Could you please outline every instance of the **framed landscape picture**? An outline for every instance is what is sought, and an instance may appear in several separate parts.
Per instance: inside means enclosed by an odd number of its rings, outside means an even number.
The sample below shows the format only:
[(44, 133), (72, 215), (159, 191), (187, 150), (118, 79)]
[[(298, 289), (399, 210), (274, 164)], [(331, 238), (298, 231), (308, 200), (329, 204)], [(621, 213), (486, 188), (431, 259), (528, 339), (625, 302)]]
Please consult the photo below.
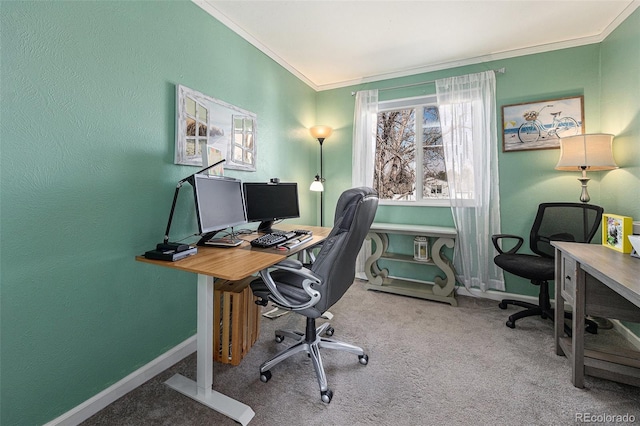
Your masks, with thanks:
[(559, 138), (584, 133), (584, 117), (583, 96), (569, 97), (502, 106), (503, 138), (503, 152), (559, 148), (560, 144)]

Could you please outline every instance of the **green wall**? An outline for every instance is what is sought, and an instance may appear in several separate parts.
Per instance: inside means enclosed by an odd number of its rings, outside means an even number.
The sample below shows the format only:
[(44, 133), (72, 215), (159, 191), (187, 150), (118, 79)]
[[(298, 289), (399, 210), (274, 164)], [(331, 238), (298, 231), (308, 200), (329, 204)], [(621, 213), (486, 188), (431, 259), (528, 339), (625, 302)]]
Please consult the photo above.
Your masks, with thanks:
[(616, 135), (614, 142), (614, 157), (621, 169), (608, 172), (602, 177), (602, 200), (607, 212), (630, 216), (640, 222), (640, 139), (640, 10), (629, 16), (602, 44), (601, 55), (602, 96), (601, 109), (602, 124), (601, 131)]
[[(498, 108), (507, 104), (584, 94), (587, 132), (615, 132), (614, 152), (621, 170), (589, 174), (591, 199), (609, 211), (640, 218), (640, 107), (637, 100), (640, 96), (640, 14), (638, 10), (602, 43), (315, 93), (311, 89), (190, 2), (0, 2), (0, 234), (0, 358), (0, 424), (41, 424), (75, 407), (195, 333), (195, 276), (136, 263), (133, 258), (161, 240), (176, 182), (197, 169), (173, 164), (175, 121), (175, 85), (179, 83), (258, 114), (258, 173), (229, 172), (244, 180), (264, 181), (273, 176), (307, 186), (318, 168), (318, 146), (305, 129), (315, 124), (330, 124), (336, 132), (324, 142), (325, 206), (326, 224), (332, 223), (333, 207), (341, 191), (350, 186), (354, 90), (387, 87), (504, 67), (507, 74), (497, 76)], [(538, 202), (579, 199), (578, 175), (554, 171), (558, 150), (499, 153), (503, 232), (527, 234)], [(375, 220), (452, 225), (449, 208), (407, 208), (382, 206)], [(181, 194), (171, 235), (181, 237), (196, 231), (188, 184)], [(301, 189), (302, 223), (317, 223), (317, 195)], [(381, 99), (433, 93), (433, 85), (381, 93)], [(537, 292), (528, 282), (507, 276), (507, 291), (532, 295)]]
[[(327, 91), (318, 94), (318, 115), (326, 118), (325, 123), (332, 125), (331, 118), (335, 116), (341, 130), (339, 147), (327, 151), (326, 163), (330, 167), (337, 161), (336, 168), (350, 170), (351, 146), (348, 138), (352, 132), (354, 101), (351, 91), (375, 88), (388, 88), (446, 77), (502, 68), (506, 68), (506, 74), (497, 74), (497, 89), (498, 123), (501, 123), (501, 106), (511, 104), (578, 95), (584, 95), (585, 122), (587, 132), (600, 131), (600, 88), (599, 69), (600, 45), (594, 44), (577, 48), (567, 49), (468, 66)], [(502, 232), (520, 235), (528, 235), (539, 202), (578, 200), (580, 189), (576, 174), (559, 172), (554, 169), (560, 150), (521, 151), (505, 153), (501, 152), (502, 139), (499, 127), (499, 162)], [(380, 206), (376, 220), (396, 222), (451, 226), (453, 222), (449, 208), (435, 207), (412, 207)], [(380, 91), (380, 100), (396, 97), (407, 97), (435, 93), (435, 86), (431, 84), (417, 87)], [(527, 281), (511, 275), (505, 275), (506, 291), (514, 293), (536, 295), (538, 291)], [(350, 176), (342, 176), (328, 183), (328, 194), (339, 194), (342, 189), (350, 184)], [(599, 173), (592, 173), (590, 187), (593, 203), (600, 203)], [(326, 140), (332, 144), (336, 140)]]
[[(317, 158), (317, 144), (304, 129), (316, 124), (315, 92), (191, 2), (1, 2), (0, 6), (1, 50), (1, 100), (0, 104), (1, 170), (1, 410), (0, 425), (39, 425), (66, 412), (196, 333), (196, 277), (192, 274), (162, 269), (135, 262), (134, 257), (162, 241), (175, 184), (198, 168), (173, 165), (175, 125), (175, 85), (179, 83), (258, 114), (258, 172), (228, 173), (244, 180), (266, 181), (272, 176), (309, 185)], [(179, 238), (196, 232), (190, 185), (183, 186), (171, 235)], [(302, 189), (300, 223), (316, 223), (317, 197)]]
[[(354, 91), (377, 88), (383, 89), (446, 77), (502, 68), (506, 68), (506, 74), (497, 74), (497, 105), (500, 124), (502, 106), (532, 101), (580, 95), (584, 95), (585, 132), (609, 132), (615, 134), (614, 155), (621, 168), (611, 172), (588, 172), (591, 203), (601, 205), (609, 212), (628, 215), (640, 221), (640, 96), (640, 10), (637, 10), (601, 43), (502, 60), (364, 84), (318, 93), (318, 115), (323, 122), (339, 129), (337, 137), (327, 140), (325, 163), (336, 173), (340, 170), (351, 170), (351, 136), (353, 131)], [(555, 171), (554, 167), (558, 160), (559, 150), (522, 151), (505, 153), (501, 152), (502, 139), (500, 126), (498, 130), (500, 189), (502, 232), (528, 236), (538, 203), (557, 201), (578, 201), (580, 194), (579, 174)], [(376, 217), (377, 221), (451, 226), (453, 222), (449, 208), (380, 206)], [(431, 84), (416, 87), (379, 91), (380, 100), (416, 96), (435, 93), (435, 86)], [(526, 280), (505, 273), (506, 292), (536, 296), (539, 290)], [(350, 176), (328, 174), (327, 195), (334, 202), (342, 190), (350, 185)], [(421, 271), (403, 271), (402, 276), (417, 277)], [(640, 336), (640, 325), (635, 329)], [(597, 234), (593, 242), (599, 242)]]
[[(602, 96), (602, 131), (616, 135), (614, 142), (614, 157), (620, 169), (606, 173), (602, 180), (602, 204), (607, 212), (625, 215), (633, 217), (636, 221), (640, 221), (640, 158), (640, 8), (617, 28), (602, 44), (601, 54)], [(640, 323), (625, 323), (636, 335), (640, 336)]]

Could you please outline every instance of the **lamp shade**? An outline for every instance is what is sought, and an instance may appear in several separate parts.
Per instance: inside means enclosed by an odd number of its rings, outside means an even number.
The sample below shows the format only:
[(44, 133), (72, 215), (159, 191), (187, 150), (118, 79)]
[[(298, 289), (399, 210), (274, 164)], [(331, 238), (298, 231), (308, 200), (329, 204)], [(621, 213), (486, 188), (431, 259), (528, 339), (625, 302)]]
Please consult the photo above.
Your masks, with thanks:
[(614, 136), (610, 134), (582, 134), (560, 138), (560, 157), (555, 169), (567, 171), (584, 170), (596, 171), (609, 170), (618, 168), (613, 157), (612, 148), (612, 144)]
[(311, 191), (319, 192), (323, 192), (324, 191), (324, 187), (322, 181), (322, 180), (319, 175), (316, 175), (315, 180), (311, 183), (310, 188)]
[(323, 140), (327, 138), (331, 135), (333, 130), (331, 127), (323, 125), (316, 125), (318, 126), (314, 126), (309, 129), (311, 135), (316, 139), (323, 139)]

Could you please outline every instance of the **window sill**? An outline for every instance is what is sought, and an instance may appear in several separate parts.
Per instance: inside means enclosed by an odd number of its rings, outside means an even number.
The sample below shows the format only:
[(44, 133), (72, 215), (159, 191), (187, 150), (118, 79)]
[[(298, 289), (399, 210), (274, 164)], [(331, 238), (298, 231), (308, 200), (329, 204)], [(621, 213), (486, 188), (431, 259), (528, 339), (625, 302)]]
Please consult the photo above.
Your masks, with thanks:
[(410, 207), (451, 207), (450, 199), (441, 199), (414, 201), (403, 201), (395, 200), (379, 199), (379, 205), (397, 206)]

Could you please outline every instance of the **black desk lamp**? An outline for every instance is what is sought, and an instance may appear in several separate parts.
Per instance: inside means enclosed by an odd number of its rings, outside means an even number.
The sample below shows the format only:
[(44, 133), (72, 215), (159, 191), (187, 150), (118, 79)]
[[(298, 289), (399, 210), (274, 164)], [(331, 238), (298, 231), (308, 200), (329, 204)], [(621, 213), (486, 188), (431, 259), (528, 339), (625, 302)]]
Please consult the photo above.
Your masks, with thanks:
[(169, 242), (169, 233), (179, 192), (182, 186), (186, 181), (193, 185), (193, 179), (194, 175), (202, 173), (226, 161), (227, 160), (223, 159), (194, 173), (179, 181), (176, 187), (170, 212), (163, 243), (157, 245), (157, 250), (173, 250), (176, 252), (180, 252), (190, 248), (188, 244), (177, 243), (175, 242)]

